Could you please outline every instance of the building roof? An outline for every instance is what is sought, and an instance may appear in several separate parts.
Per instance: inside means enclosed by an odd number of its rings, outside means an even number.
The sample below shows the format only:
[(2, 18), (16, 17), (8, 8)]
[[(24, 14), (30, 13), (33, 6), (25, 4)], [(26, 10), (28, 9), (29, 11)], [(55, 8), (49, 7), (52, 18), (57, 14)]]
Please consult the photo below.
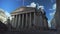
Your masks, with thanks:
[(11, 13), (11, 14), (17, 12), (26, 11), (36, 9), (33, 7), (20, 7), (18, 8)]
[[(29, 12), (35, 12), (36, 11), (36, 12), (40, 12), (41, 11), (42, 13), (45, 14), (45, 11), (43, 9), (40, 8), (40, 9), (38, 9), (38, 10), (36, 9), (36, 7), (19, 7), (19, 8), (17, 8), (17, 9), (11, 12), (11, 15), (23, 14), (22, 13), (29, 13)], [(37, 10), (37, 11), (36, 10)]]

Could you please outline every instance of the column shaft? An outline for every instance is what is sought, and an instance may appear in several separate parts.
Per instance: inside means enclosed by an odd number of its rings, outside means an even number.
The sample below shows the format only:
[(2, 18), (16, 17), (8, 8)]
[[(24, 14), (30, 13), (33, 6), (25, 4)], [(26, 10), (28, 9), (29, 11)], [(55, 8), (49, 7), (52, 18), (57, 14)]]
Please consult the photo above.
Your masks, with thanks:
[(23, 29), (24, 19), (24, 14), (22, 14), (22, 27)]
[(21, 17), (21, 15), (19, 15), (18, 22), (18, 27), (20, 27)]
[(16, 18), (16, 28), (18, 28), (18, 21), (19, 15), (17, 15)]
[(27, 18), (28, 15), (26, 13), (26, 25), (25, 25), (27, 28), (27, 20), (28, 16)]
[(30, 22), (29, 27), (31, 27), (31, 12), (30, 15)]
[(17, 14), (15, 17), (15, 26), (16, 28), (17, 18)]
[(35, 17), (35, 11), (34, 14), (34, 25), (35, 23), (35, 19), (36, 15)]
[(12, 23), (11, 23), (14, 28), (14, 26), (15, 16), (14, 14), (12, 21)]

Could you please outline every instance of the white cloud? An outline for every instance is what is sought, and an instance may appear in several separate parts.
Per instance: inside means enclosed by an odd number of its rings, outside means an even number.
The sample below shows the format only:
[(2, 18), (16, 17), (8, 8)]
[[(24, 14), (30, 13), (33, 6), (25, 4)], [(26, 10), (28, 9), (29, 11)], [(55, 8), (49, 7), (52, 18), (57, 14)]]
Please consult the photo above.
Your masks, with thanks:
[(56, 10), (56, 4), (57, 3), (53, 4), (52, 8), (48, 9), (51, 10)]
[[(29, 5), (26, 6), (28, 7), (36, 7), (36, 3), (34, 2), (33, 2)], [(44, 6), (41, 5), (40, 7), (38, 4), (38, 10), (40, 8), (44, 9)]]
[(56, 11), (53, 12), (49, 14), (52, 18), (53, 17)]
[(36, 7), (36, 6), (35, 2), (33, 2), (29, 5), (26, 6), (28, 7)]
[(37, 8), (41, 8), (44, 9), (44, 6), (40, 6)]
[(56, 2), (53, 6), (53, 9), (56, 10)]
[(53, 4), (52, 9), (48, 9), (51, 10), (53, 10), (53, 12), (49, 14), (52, 18), (53, 17), (56, 11), (56, 4), (57, 3)]
[(6, 11), (5, 12), (5, 13), (8, 19), (9, 16), (10, 20), (12, 19), (11, 14)]
[(5, 13), (8, 18), (9, 16), (10, 18), (10, 12), (9, 14), (6, 10)]
[(33, 4), (32, 2), (30, 6), (32, 7), (36, 7), (36, 5), (33, 1)]

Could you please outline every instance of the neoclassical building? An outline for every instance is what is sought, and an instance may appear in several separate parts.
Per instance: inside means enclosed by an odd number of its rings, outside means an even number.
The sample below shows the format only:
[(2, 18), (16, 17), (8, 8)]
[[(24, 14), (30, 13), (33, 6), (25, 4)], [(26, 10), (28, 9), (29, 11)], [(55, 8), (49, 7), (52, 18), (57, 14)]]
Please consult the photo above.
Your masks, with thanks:
[(11, 13), (11, 15), (13, 18), (12, 17), (12, 22), (11, 23), (14, 28), (21, 29), (29, 29), (34, 28), (42, 30), (41, 29), (43, 30), (48, 28), (48, 24), (47, 20), (48, 20), (46, 16), (46, 14), (44, 10), (40, 8), (37, 10), (36, 8), (30, 7), (21, 7), (17, 9)]
[(0, 9), (0, 21), (1, 21), (5, 24), (6, 24), (5, 21), (7, 21), (7, 17), (3, 9)]
[(56, 29), (56, 25), (57, 27), (56, 22), (55, 15), (51, 21), (51, 29)]

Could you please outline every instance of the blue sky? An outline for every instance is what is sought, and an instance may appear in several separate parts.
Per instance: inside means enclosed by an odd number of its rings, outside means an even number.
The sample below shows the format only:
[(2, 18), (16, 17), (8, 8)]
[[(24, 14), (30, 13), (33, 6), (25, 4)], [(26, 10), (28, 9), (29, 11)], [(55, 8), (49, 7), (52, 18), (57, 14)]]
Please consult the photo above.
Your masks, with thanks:
[[(35, 4), (38, 3), (40, 7), (40, 4), (44, 9), (46, 13), (47, 19), (48, 17), (48, 22), (50, 22), (53, 17), (54, 14), (56, 10), (56, 0), (24, 0), (24, 6), (31, 6), (31, 4)], [(19, 7), (23, 6), (23, 0), (0, 0), (0, 8), (8, 12), (9, 13), (10, 13)]]

